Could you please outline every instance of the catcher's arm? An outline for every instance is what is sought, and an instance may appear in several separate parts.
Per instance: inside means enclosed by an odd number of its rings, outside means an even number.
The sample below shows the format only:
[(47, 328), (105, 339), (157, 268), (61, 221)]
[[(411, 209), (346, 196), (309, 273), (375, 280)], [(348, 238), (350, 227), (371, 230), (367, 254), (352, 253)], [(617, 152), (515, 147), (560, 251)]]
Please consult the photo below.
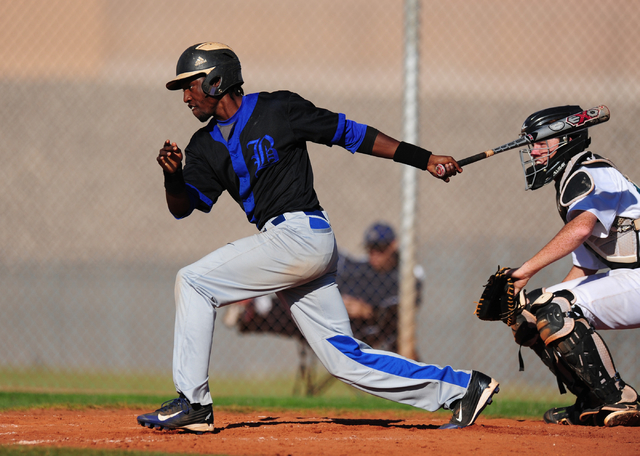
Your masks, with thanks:
[(592, 213), (587, 211), (577, 211), (577, 215), (563, 227), (549, 243), (542, 248), (539, 252), (526, 262), (519, 268), (513, 269), (507, 272), (507, 276), (514, 278), (514, 292), (517, 294), (525, 287), (527, 283), (534, 275), (545, 267), (566, 256), (573, 252), (589, 238), (598, 220), (596, 216)]
[(567, 282), (571, 280), (596, 274), (599, 271), (596, 269), (590, 269), (577, 266), (573, 264), (573, 266), (567, 275), (561, 282)]

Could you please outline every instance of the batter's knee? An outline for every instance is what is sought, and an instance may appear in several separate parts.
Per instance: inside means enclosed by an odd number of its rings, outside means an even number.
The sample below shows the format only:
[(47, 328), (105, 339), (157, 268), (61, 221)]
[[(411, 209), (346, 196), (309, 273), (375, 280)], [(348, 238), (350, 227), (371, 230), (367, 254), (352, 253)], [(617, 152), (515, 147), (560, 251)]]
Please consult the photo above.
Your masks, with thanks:
[(194, 292), (206, 298), (215, 306), (217, 306), (217, 301), (213, 296), (213, 292), (209, 287), (199, 283), (201, 276), (189, 265), (180, 269), (176, 275), (176, 279), (174, 288), (174, 292), (176, 296), (176, 302), (179, 301), (178, 296), (182, 296), (183, 300), (185, 299), (187, 295)]
[(176, 275), (176, 279), (175, 283), (176, 289), (183, 286), (187, 285), (188, 281), (188, 278), (190, 274), (189, 266), (185, 266), (178, 271)]

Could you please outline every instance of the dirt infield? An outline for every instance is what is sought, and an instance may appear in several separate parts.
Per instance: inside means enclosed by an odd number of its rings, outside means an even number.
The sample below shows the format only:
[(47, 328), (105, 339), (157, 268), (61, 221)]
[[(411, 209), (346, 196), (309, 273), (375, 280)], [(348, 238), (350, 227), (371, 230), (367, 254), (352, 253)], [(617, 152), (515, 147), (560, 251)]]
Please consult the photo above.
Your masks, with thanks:
[(447, 416), (416, 411), (338, 411), (332, 412), (296, 411), (270, 412), (266, 410), (236, 411), (216, 410), (215, 433), (196, 435), (177, 431), (165, 432), (146, 429), (137, 424), (135, 416), (149, 410), (39, 410), (0, 412), (0, 445), (32, 445), (85, 448), (113, 448), (185, 453), (244, 455), (345, 455), (354, 456), (424, 454), (451, 455), (472, 453), (477, 456), (504, 454), (533, 455), (577, 455), (589, 453), (600, 455), (640, 455), (640, 428), (594, 428), (548, 425), (540, 420), (520, 420), (480, 418), (474, 426), (460, 430), (437, 430), (438, 426), (446, 422)]

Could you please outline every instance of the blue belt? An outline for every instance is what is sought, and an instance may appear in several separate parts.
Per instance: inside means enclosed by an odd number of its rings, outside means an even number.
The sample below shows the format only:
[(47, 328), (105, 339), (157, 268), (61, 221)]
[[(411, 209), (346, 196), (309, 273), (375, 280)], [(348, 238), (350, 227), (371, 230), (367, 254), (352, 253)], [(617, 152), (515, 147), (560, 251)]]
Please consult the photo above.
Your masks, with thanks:
[[(272, 221), (271, 219), (271, 223), (274, 227), (278, 225), (286, 220), (284, 214), (281, 214), (273, 219)], [(317, 210), (315, 211), (305, 211), (303, 212), (307, 215), (320, 217), (326, 220), (325, 216), (324, 215), (321, 210)]]

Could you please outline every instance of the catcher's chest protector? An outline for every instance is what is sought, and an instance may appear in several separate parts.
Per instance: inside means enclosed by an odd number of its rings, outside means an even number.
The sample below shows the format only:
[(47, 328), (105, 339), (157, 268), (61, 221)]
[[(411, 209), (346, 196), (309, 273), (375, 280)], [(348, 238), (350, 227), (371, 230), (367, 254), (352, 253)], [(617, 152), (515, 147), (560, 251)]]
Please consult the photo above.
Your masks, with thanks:
[[(586, 240), (585, 246), (590, 250), (604, 263), (611, 269), (622, 268), (640, 268), (640, 260), (638, 234), (640, 227), (640, 219), (636, 220), (617, 216), (608, 236), (604, 239), (593, 235)], [(609, 160), (587, 151), (577, 155), (569, 162), (560, 180), (556, 186), (556, 198), (558, 211), (564, 222), (568, 223), (566, 219), (568, 207), (572, 204), (584, 198), (594, 190), (594, 182), (586, 167), (612, 167), (617, 169), (613, 163)]]

